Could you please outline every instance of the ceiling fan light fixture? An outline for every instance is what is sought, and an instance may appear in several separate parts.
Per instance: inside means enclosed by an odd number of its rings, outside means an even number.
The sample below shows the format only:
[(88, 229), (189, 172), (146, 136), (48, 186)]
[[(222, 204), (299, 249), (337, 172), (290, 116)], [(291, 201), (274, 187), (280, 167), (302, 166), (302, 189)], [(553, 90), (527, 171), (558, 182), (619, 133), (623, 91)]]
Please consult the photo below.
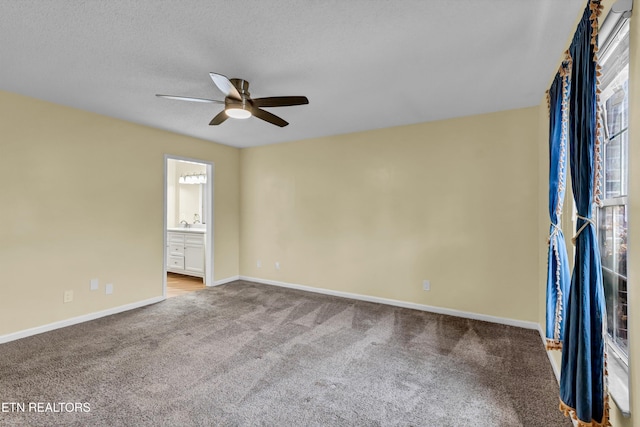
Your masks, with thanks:
[(226, 108), (225, 113), (230, 117), (236, 119), (246, 119), (252, 116), (251, 112), (248, 110), (241, 108)]
[(221, 124), (229, 118), (240, 119), (246, 119), (252, 116), (269, 123), (281, 127), (286, 127), (289, 123), (283, 119), (260, 107), (282, 107), (295, 106), (309, 104), (308, 98), (304, 96), (281, 96), (257, 98), (251, 98), (248, 90), (249, 86), (249, 82), (242, 79), (229, 79), (224, 75), (211, 72), (210, 76), (216, 86), (225, 96), (224, 101), (171, 95), (155, 95), (159, 97), (195, 102), (220, 103), (225, 104), (225, 109), (217, 113), (208, 124), (211, 126), (216, 126)]

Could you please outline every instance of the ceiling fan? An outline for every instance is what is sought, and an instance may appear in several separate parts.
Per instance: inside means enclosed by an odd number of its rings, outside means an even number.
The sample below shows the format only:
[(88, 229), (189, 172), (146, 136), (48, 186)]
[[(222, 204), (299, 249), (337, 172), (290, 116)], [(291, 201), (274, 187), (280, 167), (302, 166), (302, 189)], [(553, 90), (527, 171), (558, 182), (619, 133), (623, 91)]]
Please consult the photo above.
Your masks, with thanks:
[(303, 105), (309, 103), (307, 97), (303, 96), (288, 96), (257, 98), (252, 99), (248, 90), (249, 82), (245, 80), (236, 78), (230, 79), (223, 75), (211, 72), (210, 77), (221, 92), (225, 94), (224, 101), (209, 99), (157, 94), (157, 97), (195, 102), (212, 103), (224, 104), (225, 108), (212, 119), (209, 125), (219, 125), (229, 118), (244, 119), (254, 116), (258, 118), (280, 127), (287, 126), (289, 123), (281, 118), (269, 112), (262, 109), (261, 107), (277, 107)]

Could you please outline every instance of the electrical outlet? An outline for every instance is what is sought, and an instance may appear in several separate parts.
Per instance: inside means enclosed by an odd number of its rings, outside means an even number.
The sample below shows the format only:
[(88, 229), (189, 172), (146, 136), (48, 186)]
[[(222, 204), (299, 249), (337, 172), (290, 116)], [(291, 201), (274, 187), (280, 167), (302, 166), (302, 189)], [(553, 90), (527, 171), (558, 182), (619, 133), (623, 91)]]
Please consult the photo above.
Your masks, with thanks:
[(425, 291), (429, 291), (430, 289), (430, 281), (428, 280), (423, 280), (423, 290)]
[(261, 264), (261, 260), (257, 260), (257, 268), (261, 268), (262, 262)]
[(90, 284), (90, 290), (98, 290), (99, 286), (99, 280), (97, 279), (91, 279)]
[(73, 301), (73, 290), (65, 290), (63, 296), (63, 301), (64, 303), (68, 303)]
[(280, 270), (280, 264), (279, 262), (275, 262), (275, 266), (276, 270)]
[(113, 284), (109, 283), (105, 285), (105, 291), (106, 295), (109, 295), (113, 293)]

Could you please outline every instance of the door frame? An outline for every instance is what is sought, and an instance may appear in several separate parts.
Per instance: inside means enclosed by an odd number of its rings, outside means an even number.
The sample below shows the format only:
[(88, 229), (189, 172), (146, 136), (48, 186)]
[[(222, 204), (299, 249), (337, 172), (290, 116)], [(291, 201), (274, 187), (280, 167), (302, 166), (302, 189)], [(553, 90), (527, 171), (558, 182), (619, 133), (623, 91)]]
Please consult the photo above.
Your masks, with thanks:
[(213, 260), (214, 256), (214, 191), (215, 167), (214, 163), (209, 161), (181, 156), (165, 154), (163, 165), (163, 257), (162, 261), (163, 271), (163, 285), (162, 292), (163, 298), (166, 298), (167, 292), (167, 231), (168, 221), (167, 208), (168, 200), (167, 196), (168, 184), (168, 160), (193, 162), (206, 165), (206, 169), (207, 181), (204, 188), (205, 200), (205, 217), (201, 219), (207, 225), (205, 233), (205, 271), (204, 284), (207, 286), (214, 286), (214, 264)]

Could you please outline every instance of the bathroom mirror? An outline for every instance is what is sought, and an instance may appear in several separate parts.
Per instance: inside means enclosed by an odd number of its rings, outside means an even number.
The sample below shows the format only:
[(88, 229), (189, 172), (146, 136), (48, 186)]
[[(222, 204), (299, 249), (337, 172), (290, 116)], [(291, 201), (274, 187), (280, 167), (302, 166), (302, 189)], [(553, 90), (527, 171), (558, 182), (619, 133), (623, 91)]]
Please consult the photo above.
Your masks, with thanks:
[(169, 182), (167, 188), (168, 193), (167, 196), (168, 204), (167, 209), (168, 227), (181, 227), (185, 226), (185, 222), (192, 227), (207, 227), (203, 224), (206, 217), (205, 191), (207, 178), (206, 173), (206, 165), (192, 162), (174, 160), (170, 160), (168, 164), (168, 170)]

